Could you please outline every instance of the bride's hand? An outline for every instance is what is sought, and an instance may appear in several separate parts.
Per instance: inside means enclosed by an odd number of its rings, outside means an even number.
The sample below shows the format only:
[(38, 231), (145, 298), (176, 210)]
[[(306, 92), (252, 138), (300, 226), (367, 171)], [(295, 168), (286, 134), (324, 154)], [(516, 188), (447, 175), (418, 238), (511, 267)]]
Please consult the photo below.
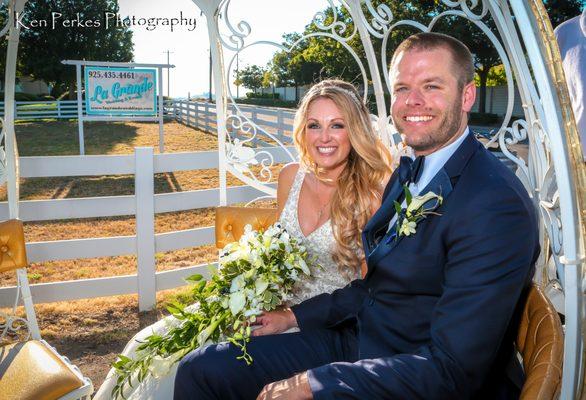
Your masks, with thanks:
[(281, 333), (289, 329), (297, 326), (297, 322), (294, 314), (289, 307), (285, 309), (272, 311), (261, 314), (253, 325), (261, 326), (250, 334), (253, 336), (260, 336)]

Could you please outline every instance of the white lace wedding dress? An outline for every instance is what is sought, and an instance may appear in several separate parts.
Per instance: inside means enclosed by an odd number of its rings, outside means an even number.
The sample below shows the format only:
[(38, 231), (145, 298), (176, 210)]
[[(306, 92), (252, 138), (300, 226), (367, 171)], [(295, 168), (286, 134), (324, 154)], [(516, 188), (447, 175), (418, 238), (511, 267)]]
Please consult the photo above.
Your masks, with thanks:
[[(281, 214), (280, 221), (290, 234), (300, 240), (306, 247), (310, 257), (316, 257), (316, 261), (321, 267), (313, 269), (311, 277), (298, 282), (289, 297), (288, 304), (295, 304), (325, 292), (330, 292), (345, 285), (359, 276), (346, 277), (339, 271), (331, 256), (331, 251), (334, 241), (331, 225), (329, 220), (306, 236), (302, 233), (298, 218), (298, 202), (299, 196), (306, 172), (301, 168), (299, 168), (289, 193), (287, 201)], [(161, 400), (173, 398), (173, 388), (177, 365), (176, 362), (168, 373), (161, 377), (148, 376), (143, 382), (125, 390), (125, 397), (130, 400)], [(141, 330), (127, 345), (122, 354), (132, 358), (138, 345), (148, 336), (154, 333), (162, 334), (178, 321), (172, 316), (163, 319), (152, 325)], [(115, 385), (117, 376), (112, 368), (93, 400), (103, 400), (111, 398), (112, 389)]]

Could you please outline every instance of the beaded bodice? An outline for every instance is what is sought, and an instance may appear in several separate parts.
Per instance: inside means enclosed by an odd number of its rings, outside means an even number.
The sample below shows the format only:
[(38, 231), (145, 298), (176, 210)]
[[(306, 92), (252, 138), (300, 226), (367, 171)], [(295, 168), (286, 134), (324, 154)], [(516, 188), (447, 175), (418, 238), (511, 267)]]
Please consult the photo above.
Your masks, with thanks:
[(295, 304), (325, 292), (329, 293), (336, 289), (344, 286), (359, 276), (347, 277), (339, 271), (338, 267), (332, 258), (332, 252), (335, 242), (330, 221), (330, 219), (306, 236), (302, 232), (298, 217), (298, 203), (302, 185), (307, 172), (300, 166), (290, 190), (286, 203), (280, 217), (280, 222), (289, 234), (301, 241), (308, 251), (309, 256), (316, 259), (316, 263), (320, 266), (312, 268), (312, 276), (298, 282), (288, 300), (288, 304)]

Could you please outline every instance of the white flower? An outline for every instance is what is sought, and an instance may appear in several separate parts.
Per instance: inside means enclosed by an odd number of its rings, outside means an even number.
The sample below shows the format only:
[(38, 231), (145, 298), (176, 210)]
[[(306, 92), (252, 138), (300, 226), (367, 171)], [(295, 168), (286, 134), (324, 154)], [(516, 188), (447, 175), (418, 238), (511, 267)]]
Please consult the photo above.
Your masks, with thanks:
[(287, 232), (283, 232), (280, 238), (281, 241), (286, 244), (289, 244), (290, 241), (290, 237), (288, 233)]
[(259, 309), (255, 308), (250, 308), (252, 309), (247, 310), (243, 313), (244, 317), (249, 317), (259, 315), (261, 314), (261, 311)]
[(261, 277), (257, 279), (255, 283), (255, 292), (257, 296), (262, 294), (268, 287), (269, 283), (262, 277)]
[(433, 199), (437, 199), (440, 205), (442, 201), (442, 196), (438, 195), (433, 192), (429, 192), (422, 196), (414, 196), (409, 204), (406, 209), (406, 215), (411, 216), (415, 212), (421, 208), (422, 208), (424, 204)]
[(310, 275), (310, 271), (309, 268), (306, 263), (302, 258), (298, 258), (297, 262), (299, 267), (306, 275)]
[(152, 364), (149, 366), (149, 370), (153, 376), (158, 379), (162, 378), (168, 374), (172, 366), (181, 358), (183, 354), (179, 351), (167, 357), (158, 356), (154, 356), (152, 360)]
[(230, 289), (230, 293), (233, 293), (239, 291), (245, 287), (245, 281), (244, 274), (240, 274), (235, 278), (232, 281)]
[(229, 306), (229, 298), (227, 297), (223, 297), (221, 301), (221, 306), (225, 309), (227, 309)]
[(244, 307), (246, 302), (246, 297), (244, 292), (243, 291), (239, 291), (230, 294), (229, 303), (229, 307), (232, 314), (232, 315), (236, 316)]
[(406, 219), (404, 219), (401, 226), (399, 231), (399, 235), (403, 235), (408, 236), (412, 234), (416, 233), (416, 223), (413, 221), (409, 221)]

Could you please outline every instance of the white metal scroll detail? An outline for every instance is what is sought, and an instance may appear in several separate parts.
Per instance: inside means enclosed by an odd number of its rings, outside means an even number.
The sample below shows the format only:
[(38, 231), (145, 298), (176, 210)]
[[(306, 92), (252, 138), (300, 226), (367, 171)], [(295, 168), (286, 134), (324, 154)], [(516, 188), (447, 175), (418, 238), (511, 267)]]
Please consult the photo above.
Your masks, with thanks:
[[(312, 22), (315, 31), (301, 37), (289, 47), (272, 41), (249, 41), (254, 27), (240, 19), (234, 24), (229, 12), (231, 0), (193, 0), (202, 10), (208, 19), (214, 71), (216, 88), (220, 150), (221, 174), (228, 171), (246, 183), (270, 195), (275, 195), (275, 190), (269, 186), (274, 159), (255, 144), (264, 139), (285, 148), (282, 140), (259, 126), (237, 105), (227, 83), (233, 71), (236, 56), (253, 46), (271, 46), (280, 51), (290, 51), (304, 40), (315, 37), (335, 40), (352, 56), (359, 68), (366, 96), (369, 89), (374, 95), (377, 112), (373, 117), (373, 123), (379, 134), (396, 154), (404, 150), (397, 141), (383, 93), (390, 93), (388, 42), (396, 28), (407, 28), (432, 32), (443, 18), (455, 18), (469, 21), (486, 36), (502, 60), (507, 81), (508, 100), (504, 119), (487, 146), (497, 143), (501, 152), (516, 165), (518, 175), (532, 199), (540, 219), (540, 242), (543, 250), (537, 266), (537, 281), (543, 285), (557, 308), (565, 313), (565, 344), (562, 398), (575, 398), (579, 393), (581, 384), (582, 354), (582, 319), (581, 266), (566, 260), (581, 260), (578, 211), (562, 122), (556, 110), (555, 89), (549, 75), (535, 18), (530, 2), (515, 0), (442, 0), (443, 11), (432, 17), (426, 16), (429, 21), (396, 20), (389, 4), (376, 4), (371, 0), (327, 0), (328, 6), (343, 8), (351, 18), (340, 20), (335, 13), (328, 20), (324, 12), (317, 12)], [(515, 93), (515, 83), (522, 101), (524, 114), (522, 118), (511, 123)], [(358, 36), (364, 47), (364, 59), (360, 58), (347, 43)], [(528, 146), (528, 157), (522, 157), (514, 151), (519, 145)], [(234, 110), (229, 116), (226, 112), (228, 102)], [(378, 56), (375, 50), (375, 45), (380, 51)], [(497, 32), (490, 28), (492, 22)]]
[(5, 167), (5, 171), (7, 182), (8, 201), (10, 218), (18, 218), (19, 212), (18, 208), (19, 190), (18, 153), (14, 128), (15, 108), (15, 91), (16, 69), (17, 54), (20, 29), (18, 25), (14, 23), (14, 15), (23, 11), (26, 0), (11, 0), (8, 5), (8, 16), (6, 25), (0, 33), (5, 34), (8, 32), (8, 40), (6, 61), (5, 68), (5, 114), (2, 123), (2, 128), (4, 143)]

